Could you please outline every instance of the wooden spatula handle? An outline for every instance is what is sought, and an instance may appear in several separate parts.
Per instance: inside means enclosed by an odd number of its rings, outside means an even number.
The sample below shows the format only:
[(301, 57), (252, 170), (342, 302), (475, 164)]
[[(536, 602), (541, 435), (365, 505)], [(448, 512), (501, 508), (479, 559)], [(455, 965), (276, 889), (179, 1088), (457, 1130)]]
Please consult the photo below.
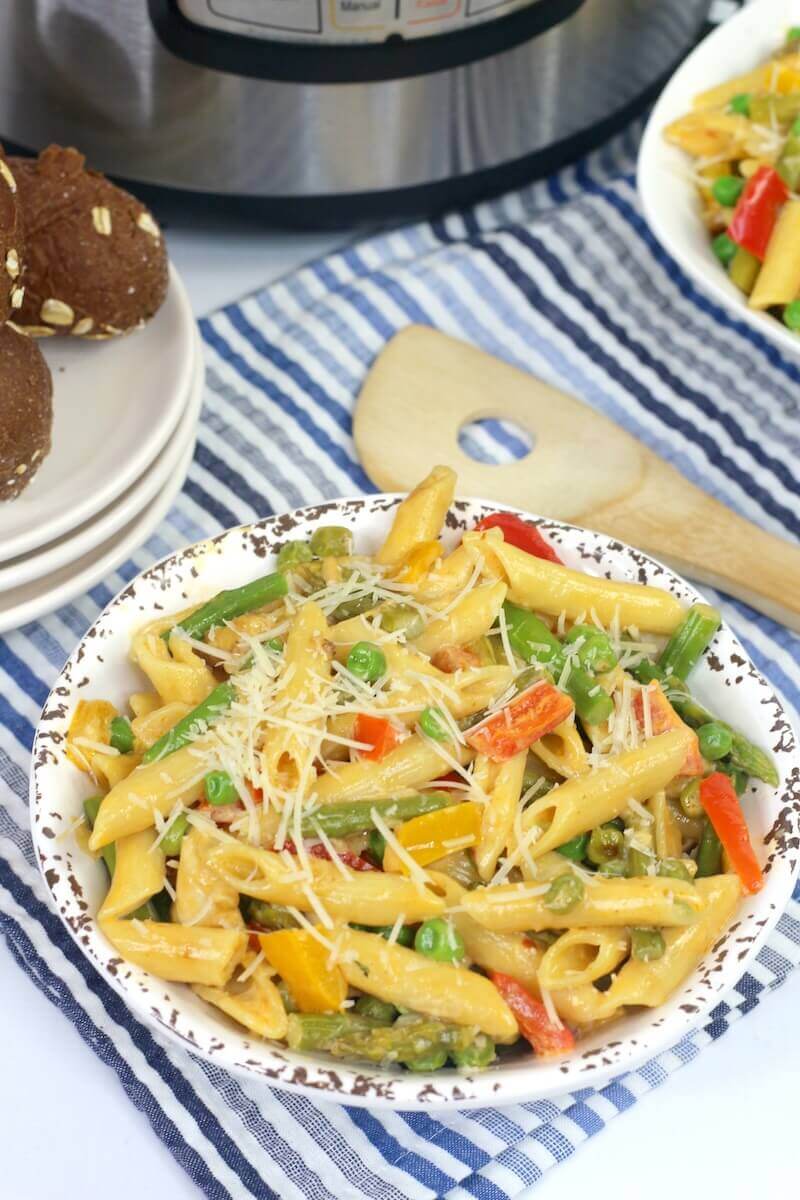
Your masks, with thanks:
[(591, 511), (582, 522), (637, 546), (663, 560), (680, 572), (729, 594), (795, 630), (800, 631), (800, 551), (791, 544), (760, 529), (708, 495), (690, 486), (681, 474), (660, 460), (649, 458), (640, 486), (629, 496)]
[[(529, 511), (598, 529), (655, 555), (694, 579), (712, 584), (800, 632), (800, 548), (757, 528), (696, 487), (636, 439), (593, 408), (530, 375), (474, 347), (426, 327), (409, 326), (394, 337), (379, 355), (363, 386), (354, 417), (354, 439), (365, 468), (377, 485), (391, 491), (411, 488), (437, 462), (446, 463), (458, 471), (460, 493), (507, 503)], [(536, 436), (532, 454), (511, 464), (493, 465), (473, 461), (458, 445), (458, 432), (464, 425), (484, 417), (506, 418), (522, 425)]]

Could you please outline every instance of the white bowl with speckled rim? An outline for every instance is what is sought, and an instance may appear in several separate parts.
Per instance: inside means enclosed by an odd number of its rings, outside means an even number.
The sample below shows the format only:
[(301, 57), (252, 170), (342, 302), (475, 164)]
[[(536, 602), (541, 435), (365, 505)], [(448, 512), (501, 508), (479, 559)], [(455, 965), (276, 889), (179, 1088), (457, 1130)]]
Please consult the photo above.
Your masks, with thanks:
[[(691, 684), (699, 700), (774, 752), (783, 783), (776, 792), (762, 784), (751, 788), (744, 801), (755, 846), (767, 876), (762, 892), (744, 900), (735, 920), (690, 979), (658, 1010), (642, 1010), (591, 1034), (565, 1059), (539, 1061), (519, 1049), (481, 1073), (465, 1074), (452, 1070), (426, 1074), (351, 1065), (319, 1055), (302, 1055), (252, 1037), (181, 985), (167, 983), (121, 961), (93, 919), (105, 890), (104, 867), (80, 850), (70, 830), (91, 784), (65, 758), (65, 735), (78, 698), (107, 698), (121, 707), (143, 681), (127, 656), (132, 631), (158, 614), (199, 603), (222, 588), (240, 585), (268, 569), (286, 537), (306, 537), (320, 520), (351, 526), (360, 551), (375, 551), (387, 530), (400, 496), (379, 495), (331, 502), (240, 527), (171, 555), (136, 578), (107, 606), (64, 667), (44, 707), (34, 743), (30, 814), (36, 853), (53, 905), (80, 948), (141, 1021), (219, 1066), (275, 1086), (354, 1105), (403, 1109), (497, 1105), (541, 1098), (588, 1085), (595, 1086), (671, 1046), (700, 1021), (739, 978), (777, 920), (791, 894), (800, 861), (800, 759), (795, 735), (778, 697), (749, 660), (732, 631), (723, 626)], [(691, 586), (655, 560), (603, 535), (521, 513), (538, 523), (568, 564), (607, 577), (643, 581), (668, 589), (688, 603), (700, 598)], [(503, 506), (475, 500), (458, 500), (449, 514), (444, 542), (451, 545), (482, 516)]]
[(770, 314), (750, 309), (743, 294), (733, 284), (711, 249), (711, 241), (702, 221), (700, 200), (690, 174), (691, 160), (682, 150), (666, 142), (662, 133), (669, 124), (691, 110), (695, 95), (760, 66), (779, 49), (788, 27), (800, 24), (800, 0), (760, 0), (745, 5), (741, 11), (720, 25), (690, 53), (667, 83), (652, 111), (641, 142), (637, 167), (638, 190), (646, 219), (656, 237), (687, 274), (730, 313), (776, 343), (790, 356), (800, 356), (800, 338)]

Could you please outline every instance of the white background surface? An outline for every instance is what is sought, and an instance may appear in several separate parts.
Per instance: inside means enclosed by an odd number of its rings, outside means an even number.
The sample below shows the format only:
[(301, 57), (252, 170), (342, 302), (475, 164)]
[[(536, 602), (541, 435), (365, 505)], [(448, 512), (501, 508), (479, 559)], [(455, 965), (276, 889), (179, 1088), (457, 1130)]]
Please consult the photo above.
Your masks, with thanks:
[[(571, 1200), (588, 1195), (597, 1200), (669, 1200), (724, 1196), (728, 1200), (796, 1196), (800, 1191), (797, 1102), (800, 1079), (800, 977), (800, 972), (694, 1061), (584, 1145), (567, 1162), (551, 1170), (523, 1200)], [(198, 1200), (200, 1194), (127, 1099), (113, 1071), (100, 1062), (71, 1025), (17, 967), (1, 940), (2, 1019), (0, 1023), (0, 1198), (10, 1200)], [(267, 234), (251, 221), (231, 231), (205, 215), (171, 219), (170, 211), (155, 207), (167, 226), (171, 254), (186, 283), (197, 316), (237, 298), (344, 240), (344, 235)]]

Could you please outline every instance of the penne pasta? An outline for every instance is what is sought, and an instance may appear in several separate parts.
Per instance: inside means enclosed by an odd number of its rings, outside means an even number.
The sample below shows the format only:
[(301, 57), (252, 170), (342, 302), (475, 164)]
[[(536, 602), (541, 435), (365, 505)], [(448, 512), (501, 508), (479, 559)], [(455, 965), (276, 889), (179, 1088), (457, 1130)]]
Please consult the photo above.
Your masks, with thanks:
[[(447, 773), (449, 768), (438, 746), (416, 735), (408, 738), (377, 763), (366, 759), (337, 767), (336, 774), (322, 777), (318, 780), (315, 791), (316, 800), (323, 804), (344, 800), (358, 800), (385, 797), (422, 787)], [(451, 746), (447, 753), (463, 765), (472, 758), (472, 751), (465, 747)]]
[(164, 818), (179, 804), (189, 805), (198, 799), (202, 791), (203, 769), (194, 747), (186, 747), (164, 759), (141, 765), (113, 788), (104, 799), (89, 844), (93, 853), (120, 838), (153, 827), (155, 813)]
[(192, 828), (182, 840), (175, 885), (175, 898), (172, 910), (173, 920), (180, 924), (193, 924), (200, 920), (205, 927), (239, 929), (245, 926), (239, 907), (239, 893), (236, 887), (225, 880), (213, 865), (214, 841), (196, 828)]
[(233, 979), (233, 985), (226, 988), (195, 984), (193, 989), (199, 997), (219, 1009), (235, 1021), (260, 1037), (276, 1039), (285, 1038), (287, 1030), (287, 1014), (279, 991), (272, 979), (270, 970), (263, 962), (252, 968), (252, 961), (255, 956), (251, 954), (245, 958), (244, 967), (251, 970), (244, 984)]
[(124, 917), (138, 909), (147, 901), (163, 889), (165, 874), (165, 861), (163, 852), (154, 845), (154, 835), (151, 829), (119, 839), (116, 843), (115, 868), (110, 887), (98, 914), (100, 920)]
[(225, 929), (212, 929), (200, 925), (186, 926), (151, 921), (107, 919), (100, 924), (104, 933), (123, 959), (167, 980), (223, 988), (247, 949), (246, 933)]
[[(512, 832), (522, 789), (522, 783), (528, 752), (523, 752), (503, 763), (490, 773), (493, 777), (492, 784), (484, 789), (489, 791), (489, 798), (484, 807), (479, 841), (475, 851), (475, 860), (479, 875), (485, 882), (494, 874), (499, 856), (507, 844)], [(476, 764), (476, 772), (482, 763)]]
[(512, 602), (557, 617), (562, 613), (572, 622), (593, 610), (606, 626), (616, 623), (622, 628), (634, 626), (644, 631), (662, 634), (672, 634), (684, 614), (684, 607), (671, 593), (646, 585), (615, 581), (584, 574), (561, 565), (537, 558), (504, 542), (496, 545), (492, 551), (500, 565), (508, 584), (508, 597)]
[(593, 926), (683, 926), (693, 923), (703, 906), (703, 897), (693, 884), (682, 880), (652, 877), (634, 878), (597, 878), (584, 891), (583, 898), (566, 911), (558, 911), (548, 902), (548, 886), (523, 883), (477, 888), (467, 893), (463, 900), (465, 910), (473, 919), (487, 928), (502, 932), (532, 930), (559, 929)]
[(376, 561), (383, 565), (395, 565), (400, 563), (417, 544), (436, 539), (443, 524), (445, 516), (453, 500), (456, 478), (455, 474), (450, 468), (438, 466), (401, 502), (396, 512), (390, 532), (376, 556)]
[(539, 984), (549, 991), (578, 987), (592, 983), (615, 970), (628, 957), (630, 950), (630, 935), (622, 928), (577, 928), (566, 931), (543, 953), (539, 968)]
[(430, 657), (445, 646), (460, 645), (473, 641), (485, 634), (491, 628), (501, 609), (507, 590), (504, 583), (498, 582), (475, 588), (458, 601), (447, 615), (433, 621), (424, 632), (414, 642), (415, 649)]
[(782, 208), (769, 241), (766, 254), (749, 299), (750, 308), (763, 310), (780, 305), (785, 305), (800, 296), (800, 200), (789, 200)]
[(523, 831), (530, 840), (530, 852), (535, 858), (561, 845), (577, 835), (620, 816), (628, 807), (630, 800), (644, 801), (680, 772), (690, 740), (689, 730), (676, 729), (653, 738), (642, 746), (610, 758), (602, 768), (566, 782), (532, 803), (525, 811), (522, 818)]
[(499, 1042), (513, 1042), (517, 1036), (516, 1020), (506, 1004), (489, 980), (472, 972), (442, 963), (430, 961), (399, 945), (390, 945), (380, 936), (347, 929), (337, 931), (341, 966), (348, 984), (382, 1000), (405, 1007), (415, 1006), (427, 1014), (462, 1025), (474, 1026)]

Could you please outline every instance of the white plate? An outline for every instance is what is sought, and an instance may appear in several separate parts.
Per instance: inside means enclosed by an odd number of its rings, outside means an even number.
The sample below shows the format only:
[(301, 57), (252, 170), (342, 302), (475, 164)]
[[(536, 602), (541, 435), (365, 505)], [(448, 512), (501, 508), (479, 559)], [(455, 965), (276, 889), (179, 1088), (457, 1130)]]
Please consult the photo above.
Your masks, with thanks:
[(139, 549), (165, 516), (183, 485), (194, 452), (195, 436), (190, 434), (189, 442), (171, 477), (163, 488), (138, 516), (115, 535), (76, 561), (55, 572), (46, 582), (35, 580), (0, 595), (0, 633), (19, 627), (52, 612), (92, 587)]
[(76, 530), (24, 557), (0, 564), (0, 593), (19, 587), (26, 583), (50, 574), (65, 565), (77, 561), (132, 521), (166, 484), (194, 437), (203, 399), (205, 374), (202, 347), (197, 334), (193, 375), (186, 405), (177, 427), (154, 462), (127, 492), (106, 509)]
[(173, 433), (184, 407), (194, 367), (196, 327), (185, 289), (175, 269), (171, 267), (168, 293), (160, 312), (140, 331), (104, 342), (86, 343), (78, 339), (52, 337), (40, 343), (53, 375), (54, 401), (53, 449), (30, 486), (18, 499), (0, 505), (0, 562), (17, 557), (49, 542), (80, 525), (114, 501), (142, 475)]
[(750, 309), (740, 291), (732, 283), (711, 249), (709, 235), (702, 221), (700, 201), (690, 174), (691, 158), (676, 147), (666, 143), (662, 133), (667, 125), (690, 110), (696, 94), (761, 65), (781, 46), (787, 28), (800, 23), (800, 0), (760, 0), (748, 4), (700, 43), (670, 79), (651, 114), (641, 144), (637, 171), (639, 192), (648, 224), (669, 253), (698, 284), (737, 317), (780, 345), (788, 354), (800, 355), (800, 338), (771, 315)]
[[(659, 1009), (638, 1011), (593, 1032), (566, 1059), (538, 1060), (523, 1051), (474, 1076), (453, 1071), (413, 1074), (294, 1053), (246, 1034), (181, 985), (164, 982), (121, 960), (93, 920), (106, 889), (103, 865), (81, 851), (69, 831), (92, 784), (65, 759), (65, 736), (77, 699), (103, 697), (122, 707), (143, 682), (128, 656), (131, 633), (156, 614), (200, 602), (217, 591), (244, 583), (270, 569), (270, 558), (287, 537), (306, 537), (320, 520), (353, 527), (360, 551), (379, 547), (400, 498), (378, 495), (324, 504), (235, 529), (164, 559), (126, 586), (95, 623), (65, 667), (45, 705), (33, 749), (31, 812), (37, 857), (54, 907), (82, 950), (143, 1023), (217, 1065), (278, 1086), (351, 1104), (402, 1109), (509, 1104), (597, 1085), (675, 1044), (691, 1026), (701, 1023), (728, 988), (736, 983), (778, 918), (791, 893), (800, 858), (800, 761), (794, 736), (780, 702), (728, 627), (720, 629), (710, 654), (693, 675), (692, 686), (700, 701), (773, 750), (783, 785), (776, 790), (760, 784), (750, 789), (745, 804), (754, 842), (766, 876), (762, 892), (743, 900), (732, 927), (721, 937), (696, 972)], [(540, 523), (569, 565), (623, 579), (646, 581), (667, 588), (688, 603), (700, 599), (693, 587), (657, 562), (609, 538), (552, 520)], [(498, 505), (471, 500), (454, 504), (443, 540), (452, 547), (458, 533)]]

